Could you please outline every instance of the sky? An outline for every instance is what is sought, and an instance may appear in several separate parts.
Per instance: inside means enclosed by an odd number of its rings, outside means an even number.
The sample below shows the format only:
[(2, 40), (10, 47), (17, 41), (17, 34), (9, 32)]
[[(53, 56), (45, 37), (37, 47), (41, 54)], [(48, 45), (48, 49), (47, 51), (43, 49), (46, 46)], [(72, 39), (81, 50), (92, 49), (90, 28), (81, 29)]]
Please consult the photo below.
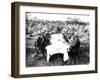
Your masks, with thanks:
[(37, 19), (50, 20), (50, 21), (55, 20), (53, 21), (59, 20), (66, 21), (66, 19), (70, 18), (75, 19), (73, 18), (78, 18), (82, 21), (89, 22), (90, 20), (90, 16), (89, 15), (77, 14), (68, 14), (70, 13), (66, 14), (68, 13), (62, 14), (60, 14), (56, 13), (58, 14), (54, 13), (44, 13), (34, 12), (36, 13), (32, 12), (29, 12), (25, 14), (28, 16), (28, 19), (33, 19), (37, 18)]

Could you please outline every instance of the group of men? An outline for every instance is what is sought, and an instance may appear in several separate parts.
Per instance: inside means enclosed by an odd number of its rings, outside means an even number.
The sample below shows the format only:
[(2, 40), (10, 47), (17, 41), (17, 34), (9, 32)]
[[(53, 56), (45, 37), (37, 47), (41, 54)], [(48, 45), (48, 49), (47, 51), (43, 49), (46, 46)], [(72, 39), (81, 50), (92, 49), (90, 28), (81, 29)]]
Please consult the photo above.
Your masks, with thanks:
[(51, 34), (50, 33), (40, 34), (36, 42), (35, 41), (35, 45), (37, 53), (42, 53), (45, 59), (45, 60), (49, 62), (51, 55), (52, 57), (55, 53), (56, 54), (60, 53), (64, 55), (63, 60), (66, 61), (70, 58), (74, 58), (78, 56), (79, 52), (78, 53), (80, 45), (80, 40), (78, 35), (76, 35), (74, 31), (70, 30), (64, 33), (58, 32)]

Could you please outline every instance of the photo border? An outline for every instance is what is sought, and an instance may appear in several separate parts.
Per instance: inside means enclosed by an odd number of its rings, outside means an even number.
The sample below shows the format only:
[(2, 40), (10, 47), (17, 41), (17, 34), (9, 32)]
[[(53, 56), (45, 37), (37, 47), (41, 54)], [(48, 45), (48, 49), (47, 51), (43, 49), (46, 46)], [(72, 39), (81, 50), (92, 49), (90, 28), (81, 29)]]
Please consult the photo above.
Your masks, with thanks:
[[(12, 9), (11, 13), (11, 17), (12, 15), (11, 20), (11, 27), (12, 25), (11, 30), (11, 76), (14, 77), (18, 78), (27, 77), (33, 77), (48, 76), (52, 76), (61, 75), (65, 75), (80, 74), (93, 73), (97, 73), (98, 69), (97, 71), (97, 49), (98, 51), (97, 43), (98, 45), (97, 37), (98, 39), (97, 35), (98, 37), (97, 30), (98, 30), (97, 25), (98, 24), (97, 19), (97, 7), (95, 6), (87, 6), (73, 5), (69, 5), (55, 4), (51, 4), (37, 3), (21, 2), (13, 2), (11, 5), (11, 11)], [(20, 46), (19, 41), (20, 43), (19, 34), (20, 36), (19, 23), (20, 25), (19, 16), (20, 16), (19, 11), (20, 6), (35, 6), (44, 7), (48, 7), (63, 8), (67, 8), (80, 9), (95, 10), (95, 70), (84, 71), (68, 72), (51, 73), (35, 74), (25, 74), (21, 75), (19, 74), (20, 70), (19, 64), (20, 60), (19, 61), (19, 56), (20, 52), (19, 54), (20, 49), (19, 44)]]

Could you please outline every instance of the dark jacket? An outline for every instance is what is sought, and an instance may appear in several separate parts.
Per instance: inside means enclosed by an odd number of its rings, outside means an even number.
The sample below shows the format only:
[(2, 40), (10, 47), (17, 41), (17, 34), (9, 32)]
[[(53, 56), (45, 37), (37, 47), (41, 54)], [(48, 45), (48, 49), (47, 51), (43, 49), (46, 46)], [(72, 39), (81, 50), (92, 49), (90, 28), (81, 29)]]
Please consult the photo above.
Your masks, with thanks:
[(79, 36), (75, 36), (77, 35), (73, 36), (73, 40), (70, 46), (70, 51), (68, 53), (70, 57), (74, 57), (78, 56), (80, 45), (80, 41)]

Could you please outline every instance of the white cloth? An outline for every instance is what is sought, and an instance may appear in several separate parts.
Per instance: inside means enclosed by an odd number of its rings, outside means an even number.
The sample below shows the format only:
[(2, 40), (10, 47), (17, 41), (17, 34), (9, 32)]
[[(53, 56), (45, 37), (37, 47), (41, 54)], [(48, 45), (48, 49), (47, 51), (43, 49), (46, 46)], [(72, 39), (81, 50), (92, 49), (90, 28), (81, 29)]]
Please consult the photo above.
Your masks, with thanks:
[(49, 45), (46, 47), (47, 53), (47, 61), (49, 61), (50, 55), (51, 55), (55, 54), (60, 53), (64, 54), (64, 61), (68, 60), (68, 58), (69, 58), (67, 49), (69, 49), (69, 46), (67, 42), (63, 39), (63, 35), (61, 34), (53, 34), (51, 37), (51, 41), (50, 39), (51, 45)]

